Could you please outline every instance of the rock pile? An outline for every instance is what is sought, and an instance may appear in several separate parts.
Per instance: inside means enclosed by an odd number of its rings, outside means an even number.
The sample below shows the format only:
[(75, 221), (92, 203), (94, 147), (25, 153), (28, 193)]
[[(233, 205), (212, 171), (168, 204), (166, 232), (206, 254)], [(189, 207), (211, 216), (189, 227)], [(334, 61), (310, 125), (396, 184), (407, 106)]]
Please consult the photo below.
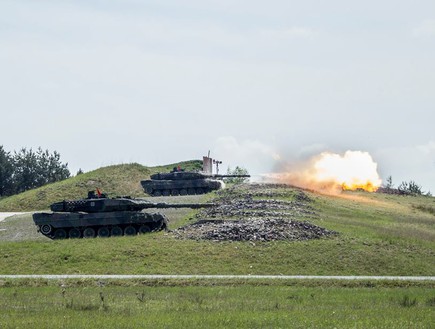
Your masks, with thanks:
[(201, 240), (228, 241), (265, 241), (282, 240), (299, 241), (311, 239), (316, 239), (330, 235), (335, 233), (318, 226), (305, 222), (293, 221), (279, 218), (275, 219), (270, 218), (268, 219), (242, 220), (233, 221), (229, 220), (225, 221), (203, 221), (178, 229), (174, 234), (179, 238)]
[(272, 216), (276, 217), (279, 216), (284, 217), (300, 215), (311, 215), (316, 216), (316, 214), (312, 207), (306, 204), (296, 201), (289, 201), (266, 199), (254, 199), (250, 196), (245, 196), (247, 197), (237, 199), (231, 198), (220, 199), (218, 202), (214, 201), (212, 202), (216, 204), (216, 207), (210, 208), (203, 211), (199, 214), (203, 217), (209, 217), (213, 218), (220, 217), (226, 218), (231, 217), (259, 217)]
[[(268, 184), (241, 184), (219, 192), (217, 199), (211, 201), (217, 206), (201, 210), (197, 216), (199, 220), (195, 223), (175, 230), (173, 234), (178, 238), (187, 239), (225, 241), (223, 240), (236, 241), (307, 240), (328, 236), (336, 233), (307, 222), (305, 218), (318, 218), (318, 215), (310, 204), (312, 200), (304, 191), (284, 185)], [(288, 200), (280, 200), (276, 198), (285, 198)]]

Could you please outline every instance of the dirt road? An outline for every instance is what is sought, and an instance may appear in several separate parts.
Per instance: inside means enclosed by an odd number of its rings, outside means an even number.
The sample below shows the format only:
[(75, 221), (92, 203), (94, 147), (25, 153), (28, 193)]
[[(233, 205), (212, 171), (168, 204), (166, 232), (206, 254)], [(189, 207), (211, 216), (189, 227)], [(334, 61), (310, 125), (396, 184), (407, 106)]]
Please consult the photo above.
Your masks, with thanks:
[(28, 212), (0, 212), (0, 221), (2, 221), (9, 217), (11, 217), (17, 215), (25, 214)]
[(278, 279), (283, 280), (364, 280), (407, 281), (435, 281), (435, 276), (321, 276), (299, 275), (83, 275), (79, 274), (65, 275), (53, 275), (47, 274), (45, 275), (0, 275), (0, 279), (47, 279), (51, 280), (72, 279), (148, 279), (152, 280), (159, 279), (234, 279), (252, 280), (259, 279), (270, 279), (274, 280)]

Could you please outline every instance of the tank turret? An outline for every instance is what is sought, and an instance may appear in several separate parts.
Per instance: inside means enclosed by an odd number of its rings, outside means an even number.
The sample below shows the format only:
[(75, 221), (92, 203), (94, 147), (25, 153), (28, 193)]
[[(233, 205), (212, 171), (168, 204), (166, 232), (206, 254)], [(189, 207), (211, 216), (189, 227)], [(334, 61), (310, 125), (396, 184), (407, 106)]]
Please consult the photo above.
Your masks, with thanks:
[(184, 203), (185, 204), (153, 203), (143, 199), (136, 199), (128, 196), (111, 198), (107, 197), (105, 194), (89, 192), (87, 198), (76, 200), (65, 200), (54, 203), (50, 206), (52, 213), (33, 213), (33, 220), (40, 233), (52, 239), (73, 238), (78, 238), (82, 237), (89, 238), (97, 236), (102, 237), (129, 235), (135, 235), (138, 233), (144, 233), (161, 230), (167, 227), (168, 219), (161, 213), (148, 211), (152, 209), (175, 208), (198, 208), (211, 207), (211, 204)]

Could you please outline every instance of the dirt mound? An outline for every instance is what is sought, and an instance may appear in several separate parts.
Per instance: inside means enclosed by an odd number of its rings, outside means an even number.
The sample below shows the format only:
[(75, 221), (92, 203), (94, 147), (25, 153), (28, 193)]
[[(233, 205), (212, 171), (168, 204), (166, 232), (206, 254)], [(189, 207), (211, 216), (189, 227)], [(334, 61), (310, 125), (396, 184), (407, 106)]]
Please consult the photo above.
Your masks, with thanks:
[(241, 184), (219, 192), (217, 198), (212, 201), (217, 206), (202, 210), (197, 216), (199, 220), (193, 224), (177, 229), (173, 233), (177, 238), (201, 240), (230, 241), (243, 241), (304, 240), (322, 238), (336, 233), (307, 222), (306, 218), (318, 218), (318, 215), (310, 204), (313, 200), (302, 190), (293, 188), (286, 185), (256, 184)]
[(285, 240), (298, 241), (311, 239), (315, 239), (327, 236), (333, 234), (333, 232), (307, 222), (292, 221), (284, 219), (270, 219), (241, 220), (235, 221), (223, 221), (216, 220), (208, 221), (203, 221), (178, 229), (174, 234), (179, 238), (202, 240), (229, 241), (262, 241)]

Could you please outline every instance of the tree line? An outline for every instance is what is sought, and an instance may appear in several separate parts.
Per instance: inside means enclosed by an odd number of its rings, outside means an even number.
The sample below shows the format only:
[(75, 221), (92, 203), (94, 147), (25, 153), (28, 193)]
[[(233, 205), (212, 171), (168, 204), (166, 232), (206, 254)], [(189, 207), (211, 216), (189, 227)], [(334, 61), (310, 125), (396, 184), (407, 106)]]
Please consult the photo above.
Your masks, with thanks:
[(393, 182), (392, 177), (391, 175), (387, 177), (386, 182), (378, 191), (379, 192), (390, 194), (409, 195), (418, 196), (416, 195), (421, 195), (432, 196), (431, 191), (425, 192), (422, 190), (422, 186), (417, 184), (415, 181), (411, 180), (409, 182), (403, 181), (400, 184), (397, 188), (395, 188)]
[[(227, 169), (227, 175), (249, 175), (249, 173), (247, 169), (242, 167), (237, 166), (233, 169), (232, 170), (229, 166)], [(249, 178), (241, 177), (229, 177), (231, 178), (226, 178), (225, 177), (224, 182), (228, 183), (239, 184), (245, 182), (246, 182), (250, 179)]]
[(13, 153), (5, 151), (2, 145), (0, 145), (0, 197), (13, 195), (51, 183), (65, 179), (70, 177), (70, 172), (67, 167), (69, 164), (61, 162), (59, 153), (55, 151), (51, 153), (47, 150), (43, 151), (40, 146), (35, 152), (31, 149), (23, 148)]

